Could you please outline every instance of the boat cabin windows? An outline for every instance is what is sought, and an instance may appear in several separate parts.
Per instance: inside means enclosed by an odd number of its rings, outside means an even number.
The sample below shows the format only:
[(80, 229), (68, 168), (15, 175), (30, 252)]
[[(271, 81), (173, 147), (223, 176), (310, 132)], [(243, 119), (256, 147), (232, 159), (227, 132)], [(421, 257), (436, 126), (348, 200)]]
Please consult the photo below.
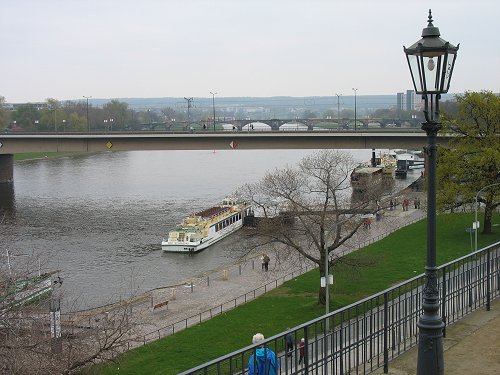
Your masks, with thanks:
[(241, 212), (238, 212), (238, 213), (214, 225), (216, 233), (217, 232), (227, 227), (228, 226), (233, 224), (242, 219), (242, 215)]

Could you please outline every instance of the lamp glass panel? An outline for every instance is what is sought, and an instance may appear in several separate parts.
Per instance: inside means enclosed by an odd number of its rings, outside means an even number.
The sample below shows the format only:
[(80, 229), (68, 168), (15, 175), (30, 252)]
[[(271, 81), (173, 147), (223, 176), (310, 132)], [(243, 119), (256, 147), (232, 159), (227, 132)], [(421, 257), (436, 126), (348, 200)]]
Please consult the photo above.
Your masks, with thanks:
[(448, 92), (449, 88), (455, 60), (456, 56), (456, 54), (449, 53), (447, 59), (446, 64), (443, 68), (444, 77), (443, 78), (443, 92)]
[(438, 56), (428, 57), (424, 56), (422, 59), (422, 68), (424, 73), (425, 85), (425, 91), (429, 93), (434, 93), (439, 92), (440, 73), (440, 69), (442, 66), (442, 57)]
[(421, 78), (419, 62), (419, 56), (417, 55), (407, 55), (407, 59), (409, 64), (411, 76), (414, 84), (415, 90), (417, 93), (421, 93), (423, 90), (422, 82)]

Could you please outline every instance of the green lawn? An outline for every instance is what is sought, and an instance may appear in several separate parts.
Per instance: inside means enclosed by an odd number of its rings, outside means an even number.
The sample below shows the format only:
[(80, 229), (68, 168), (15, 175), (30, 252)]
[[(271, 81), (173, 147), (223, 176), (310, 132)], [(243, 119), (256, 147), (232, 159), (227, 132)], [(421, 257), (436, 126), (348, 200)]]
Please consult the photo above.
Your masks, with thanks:
[[(317, 303), (319, 270), (313, 270), (250, 302), (209, 321), (187, 329), (146, 346), (129, 352), (119, 358), (117, 363), (105, 366), (96, 366), (84, 372), (86, 374), (175, 374), (206, 362), (250, 344), (252, 335), (260, 331), (268, 337), (322, 315), (325, 307)], [(356, 301), (423, 272), (425, 263), (426, 223), (424, 220), (399, 230), (386, 238), (347, 256), (363, 266), (354, 267), (339, 263), (334, 270), (335, 281), (332, 290), (331, 311)], [(437, 241), (438, 263), (442, 264), (462, 256), (470, 252), (470, 239), (464, 228), (470, 227), (473, 220), (473, 214), (438, 215), (437, 228)], [(477, 246), (481, 247), (500, 240), (500, 227), (494, 226), (495, 233), (487, 236), (479, 235)], [(500, 213), (494, 216), (495, 223), (500, 224)]]

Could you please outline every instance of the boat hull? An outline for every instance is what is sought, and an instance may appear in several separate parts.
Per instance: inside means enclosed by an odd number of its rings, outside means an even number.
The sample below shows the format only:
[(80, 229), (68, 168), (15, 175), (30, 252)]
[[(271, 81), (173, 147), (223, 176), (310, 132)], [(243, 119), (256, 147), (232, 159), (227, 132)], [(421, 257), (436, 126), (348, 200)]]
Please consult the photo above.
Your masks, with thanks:
[(214, 236), (206, 238), (199, 242), (193, 243), (176, 241), (178, 242), (169, 242), (164, 239), (161, 244), (162, 246), (162, 250), (166, 252), (194, 253), (201, 251), (224, 238), (233, 233), (239, 229), (243, 226), (243, 220), (239, 220), (223, 229), (215, 234)]

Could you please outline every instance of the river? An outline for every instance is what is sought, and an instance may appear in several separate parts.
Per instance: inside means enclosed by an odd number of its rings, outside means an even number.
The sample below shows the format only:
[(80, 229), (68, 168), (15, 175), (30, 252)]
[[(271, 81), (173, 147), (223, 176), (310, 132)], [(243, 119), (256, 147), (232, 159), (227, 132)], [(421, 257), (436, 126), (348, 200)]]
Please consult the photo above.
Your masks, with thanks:
[[(113, 152), (20, 162), (14, 163), (14, 186), (2, 188), (0, 201), (3, 211), (7, 213), (0, 227), (0, 251), (12, 254), (11, 261), (13, 270), (34, 269), (39, 259), (43, 271), (58, 270), (63, 280), (63, 296), (74, 304), (72, 308), (92, 307), (114, 301), (161, 286), (177, 284), (190, 277), (236, 261), (247, 252), (243, 237), (237, 233), (225, 239), (206, 250), (193, 255), (164, 253), (159, 245), (164, 235), (186, 216), (215, 204), (244, 183), (257, 181), (269, 170), (287, 165), (294, 165), (304, 156), (314, 152), (310, 150), (230, 150), (226, 151), (153, 151)], [(351, 150), (357, 160), (364, 161), (370, 158), (371, 150)], [(5, 257), (2, 257), (2, 271), (6, 271)]]

